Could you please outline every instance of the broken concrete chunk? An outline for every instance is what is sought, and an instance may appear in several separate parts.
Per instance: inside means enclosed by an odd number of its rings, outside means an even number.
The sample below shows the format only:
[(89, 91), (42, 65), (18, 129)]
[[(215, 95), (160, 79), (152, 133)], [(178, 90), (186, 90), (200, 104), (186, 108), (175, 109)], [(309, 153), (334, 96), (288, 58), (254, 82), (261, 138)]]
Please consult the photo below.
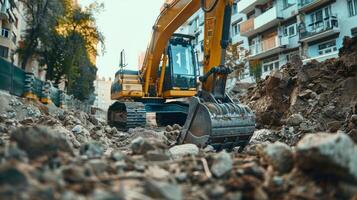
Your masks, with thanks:
[(321, 133), (316, 134), (311, 134), (304, 137), (298, 144), (296, 150), (296, 160), (299, 168), (303, 170), (307, 170), (312, 171), (318, 174), (325, 175), (332, 175), (341, 179), (357, 183), (357, 148), (353, 141), (350, 138), (350, 137), (343, 133), (333, 134)]
[(219, 178), (231, 171), (233, 166), (233, 162), (230, 154), (225, 151), (222, 151), (214, 156), (214, 160), (212, 165), (211, 167), (212, 174)]
[(52, 156), (58, 152), (61, 151), (73, 154), (73, 149), (71, 143), (67, 139), (65, 135), (61, 134), (46, 127), (38, 126), (33, 127), (24, 127), (16, 129), (11, 135), (11, 140), (16, 141), (19, 147), (19, 148), (23, 149), (27, 153), (30, 158), (36, 158), (42, 156)]
[(259, 151), (260, 156), (270, 165), (280, 173), (283, 174), (289, 172), (290, 172), (293, 167), (294, 162), (293, 158), (293, 154), (291, 148), (287, 145), (283, 143), (279, 142), (274, 142), (276, 143), (266, 145), (265, 147), (262, 147)]
[(85, 155), (89, 158), (97, 158), (102, 156), (104, 152), (104, 146), (97, 142), (89, 142), (82, 145), (81, 145), (80, 149), (80, 153), (81, 155)]
[(303, 121), (304, 123), (304, 117), (300, 114), (294, 114), (290, 116), (287, 121), (287, 125), (292, 126), (299, 126)]
[(150, 197), (158, 199), (177, 200), (181, 200), (182, 198), (182, 194), (181, 187), (175, 184), (171, 184), (166, 182), (156, 181), (150, 180), (145, 182), (145, 190)]
[(133, 153), (136, 154), (144, 154), (149, 151), (151, 150), (155, 150), (155, 147), (148, 142), (148, 141), (141, 137), (137, 137), (131, 142), (130, 147)]
[(194, 144), (184, 144), (182, 145), (178, 145), (173, 147), (169, 149), (170, 154), (171, 152), (172, 157), (176, 159), (186, 155), (197, 155), (199, 152), (199, 148)]

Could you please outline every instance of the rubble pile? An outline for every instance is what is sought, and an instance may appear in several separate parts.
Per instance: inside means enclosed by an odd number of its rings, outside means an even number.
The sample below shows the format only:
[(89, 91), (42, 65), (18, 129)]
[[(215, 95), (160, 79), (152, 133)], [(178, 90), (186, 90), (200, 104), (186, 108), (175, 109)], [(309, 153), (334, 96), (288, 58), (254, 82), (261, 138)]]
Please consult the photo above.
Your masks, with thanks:
[[(257, 130), (245, 154), (224, 151), (216, 152), (209, 146), (202, 150), (192, 144), (174, 145), (177, 136), (182, 128), (177, 125), (160, 128), (140, 128), (132, 129), (127, 132), (120, 132), (89, 115), (78, 111), (65, 111), (16, 98), (2, 93), (0, 101), (1, 106), (0, 115), (0, 199), (58, 199), (62, 200), (93, 199), (99, 200), (110, 199), (178, 199), (230, 199), (234, 200), (255, 199), (259, 200), (272, 199), (357, 199), (357, 145), (344, 133), (333, 134), (323, 133), (307, 135), (293, 148), (281, 142), (260, 142), (273, 134), (268, 130)], [(356, 120), (353, 116), (352, 123)]]
[(340, 51), (340, 59), (331, 59), (321, 63), (313, 61), (303, 66), (301, 60), (297, 59), (296, 62), (289, 63), (279, 71), (274, 72), (264, 80), (260, 81), (256, 87), (250, 87), (247, 95), (240, 98), (242, 102), (249, 105), (256, 113), (259, 128), (278, 129), (283, 128), (284, 131), (291, 129), (296, 134), (301, 135), (293, 141), (295, 143), (300, 139), (303, 134), (321, 131), (336, 132), (339, 130), (348, 131), (351, 136), (356, 137), (356, 122), (355, 118), (357, 102), (357, 40), (353, 39), (345, 38), (344, 46)]

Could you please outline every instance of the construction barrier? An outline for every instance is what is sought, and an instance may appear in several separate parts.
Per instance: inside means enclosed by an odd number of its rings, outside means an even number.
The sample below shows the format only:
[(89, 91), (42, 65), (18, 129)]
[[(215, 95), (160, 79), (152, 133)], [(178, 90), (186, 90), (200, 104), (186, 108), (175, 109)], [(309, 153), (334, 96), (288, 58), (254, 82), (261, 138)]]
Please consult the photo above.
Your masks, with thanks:
[(0, 59), (0, 90), (4, 90), (15, 96), (24, 97), (31, 99), (38, 100), (45, 104), (50, 104), (52, 103), (58, 107), (81, 110), (85, 112), (90, 112), (91, 106), (78, 100), (55, 87), (49, 82), (45, 82), (40, 80), (35, 77), (33, 73), (29, 73), (14, 65), (6, 61), (7, 60)]

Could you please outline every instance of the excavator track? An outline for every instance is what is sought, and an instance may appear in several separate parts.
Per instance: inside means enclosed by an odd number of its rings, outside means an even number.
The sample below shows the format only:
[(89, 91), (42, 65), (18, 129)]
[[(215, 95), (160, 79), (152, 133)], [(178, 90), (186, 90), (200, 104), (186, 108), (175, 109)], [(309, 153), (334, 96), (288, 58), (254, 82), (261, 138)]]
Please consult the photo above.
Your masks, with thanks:
[(145, 106), (143, 103), (137, 102), (120, 102), (118, 101), (111, 105), (108, 111), (108, 121), (109, 125), (113, 126), (120, 130), (124, 130), (125, 131), (131, 128), (141, 127), (145, 127), (146, 123), (146, 113)]

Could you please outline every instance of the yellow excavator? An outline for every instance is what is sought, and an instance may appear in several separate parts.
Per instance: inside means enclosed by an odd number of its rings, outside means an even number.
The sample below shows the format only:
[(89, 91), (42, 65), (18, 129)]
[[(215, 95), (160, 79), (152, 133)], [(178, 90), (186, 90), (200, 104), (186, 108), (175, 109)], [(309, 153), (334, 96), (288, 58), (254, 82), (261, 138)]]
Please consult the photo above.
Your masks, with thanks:
[[(230, 31), (233, 0), (173, 0), (165, 4), (153, 28), (153, 34), (145, 56), (143, 65), (139, 71), (127, 70), (122, 67), (116, 74), (115, 81), (112, 86), (111, 98), (117, 101), (111, 105), (108, 111), (108, 124), (125, 130), (146, 125), (146, 112), (155, 112), (158, 125), (179, 124), (184, 125), (177, 140), (177, 144), (193, 143), (201, 147), (210, 145), (217, 149), (231, 149), (235, 147), (243, 148), (249, 141), (255, 129), (255, 116), (249, 107), (233, 101), (225, 91), (227, 77), (233, 71), (225, 66), (225, 58), (226, 50), (230, 42)], [(204, 10), (204, 47), (203, 76), (199, 76), (199, 67), (192, 44), (193, 36), (179, 34), (174, 34), (176, 30), (200, 9)], [(189, 97), (189, 101), (185, 100)]]

